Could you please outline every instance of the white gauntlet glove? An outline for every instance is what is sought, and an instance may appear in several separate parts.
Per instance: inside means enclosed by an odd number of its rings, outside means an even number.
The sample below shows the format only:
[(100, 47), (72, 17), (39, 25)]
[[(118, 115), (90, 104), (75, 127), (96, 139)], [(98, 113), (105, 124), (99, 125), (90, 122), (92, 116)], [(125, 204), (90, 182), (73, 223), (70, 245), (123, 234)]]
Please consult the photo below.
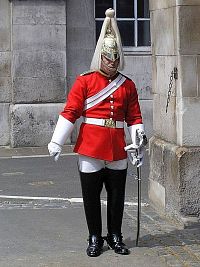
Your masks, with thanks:
[(130, 134), (132, 142), (132, 144), (125, 147), (125, 150), (126, 152), (127, 150), (129, 159), (133, 165), (137, 164), (137, 167), (140, 167), (143, 163), (144, 147), (147, 143), (147, 139), (145, 134), (144, 131), (144, 125), (142, 124), (137, 124), (128, 127), (128, 130)]
[(126, 148), (128, 147), (125, 147), (125, 150), (128, 152), (128, 157), (130, 161), (132, 164), (137, 166), (138, 167), (142, 166), (143, 162), (144, 150), (143, 148), (133, 149), (129, 149), (127, 150)]
[(48, 144), (48, 148), (50, 156), (53, 156), (55, 161), (57, 161), (61, 153), (62, 149), (63, 148), (59, 145), (55, 143), (51, 142)]
[(52, 138), (51, 142), (48, 144), (48, 148), (50, 156), (53, 156), (55, 161), (57, 161), (61, 153), (62, 149), (62, 145), (64, 144), (71, 133), (74, 127), (74, 124), (60, 115), (55, 129)]

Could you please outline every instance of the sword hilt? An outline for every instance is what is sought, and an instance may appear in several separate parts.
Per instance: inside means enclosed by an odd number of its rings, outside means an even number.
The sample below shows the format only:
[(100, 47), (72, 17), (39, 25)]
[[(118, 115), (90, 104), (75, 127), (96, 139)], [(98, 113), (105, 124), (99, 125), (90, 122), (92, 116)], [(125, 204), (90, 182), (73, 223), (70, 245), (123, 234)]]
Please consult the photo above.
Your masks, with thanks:
[(127, 151), (131, 149), (138, 149), (138, 146), (133, 144), (131, 144), (129, 145), (125, 147), (124, 146), (125, 151)]

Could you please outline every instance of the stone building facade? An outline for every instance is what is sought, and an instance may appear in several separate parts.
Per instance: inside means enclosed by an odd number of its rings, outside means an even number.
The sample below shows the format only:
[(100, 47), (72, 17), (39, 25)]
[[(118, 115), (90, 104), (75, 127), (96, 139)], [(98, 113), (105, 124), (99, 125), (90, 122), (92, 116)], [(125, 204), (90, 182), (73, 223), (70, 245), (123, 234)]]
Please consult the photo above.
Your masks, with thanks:
[[(23, 146), (46, 146), (50, 140), (59, 114), (63, 107), (65, 99), (76, 76), (89, 68), (96, 42), (95, 37), (95, 28), (94, 9), (95, 1), (91, 0), (85, 0), (81, 1), (73, 0), (0, 0), (0, 112), (1, 116), (0, 123), (0, 146), (22, 147)], [(134, 80), (137, 86), (145, 124), (148, 135), (152, 136), (152, 105), (151, 82), (151, 52), (130, 52), (125, 52), (126, 64), (124, 73)], [(66, 143), (74, 143), (77, 135), (77, 130), (75, 129), (70, 139)]]

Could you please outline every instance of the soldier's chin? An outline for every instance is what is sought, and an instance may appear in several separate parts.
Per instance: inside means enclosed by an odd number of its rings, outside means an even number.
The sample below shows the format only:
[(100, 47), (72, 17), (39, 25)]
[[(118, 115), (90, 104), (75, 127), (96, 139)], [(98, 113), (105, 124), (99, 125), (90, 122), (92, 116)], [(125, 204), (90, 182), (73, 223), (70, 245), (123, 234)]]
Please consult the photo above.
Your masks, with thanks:
[(112, 76), (116, 74), (117, 70), (116, 68), (109, 68), (109, 66), (106, 70), (106, 74), (110, 76)]

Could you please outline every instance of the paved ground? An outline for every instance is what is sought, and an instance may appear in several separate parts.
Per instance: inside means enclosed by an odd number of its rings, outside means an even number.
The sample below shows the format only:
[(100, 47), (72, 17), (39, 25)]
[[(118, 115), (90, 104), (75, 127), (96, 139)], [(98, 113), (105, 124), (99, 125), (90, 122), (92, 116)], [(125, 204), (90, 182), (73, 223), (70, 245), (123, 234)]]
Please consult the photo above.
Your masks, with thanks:
[[(46, 154), (46, 149), (0, 149), (0, 234), (1, 238), (0, 249), (0, 267), (52, 267), (121, 266), (159, 267), (170, 266), (174, 267), (191, 266), (200, 266), (200, 225), (196, 224), (189, 228), (182, 229), (163, 218), (159, 217), (148, 203), (147, 189), (148, 181), (148, 160), (146, 160), (143, 170), (142, 204), (141, 229), (139, 248), (135, 246), (137, 205), (137, 183), (134, 169), (130, 167), (128, 171), (126, 202), (123, 224), (123, 230), (124, 240), (131, 250), (131, 254), (127, 256), (121, 256), (108, 249), (105, 244), (103, 254), (97, 258), (88, 258), (85, 252), (87, 245), (87, 231), (81, 199), (80, 186), (76, 163), (76, 155), (70, 154), (71, 148), (66, 146), (65, 153), (56, 164)], [(106, 235), (106, 194), (103, 190), (102, 195), (103, 231)]]

